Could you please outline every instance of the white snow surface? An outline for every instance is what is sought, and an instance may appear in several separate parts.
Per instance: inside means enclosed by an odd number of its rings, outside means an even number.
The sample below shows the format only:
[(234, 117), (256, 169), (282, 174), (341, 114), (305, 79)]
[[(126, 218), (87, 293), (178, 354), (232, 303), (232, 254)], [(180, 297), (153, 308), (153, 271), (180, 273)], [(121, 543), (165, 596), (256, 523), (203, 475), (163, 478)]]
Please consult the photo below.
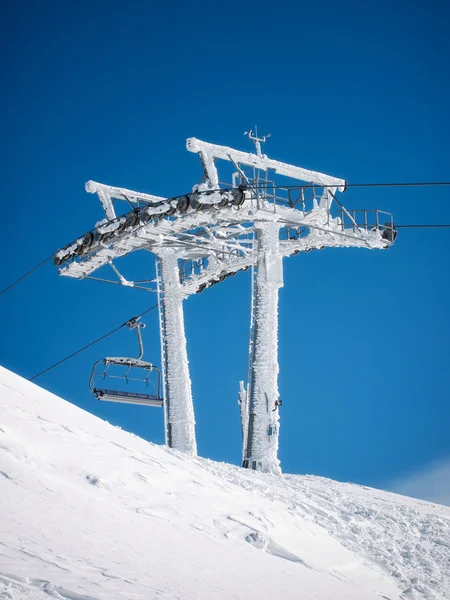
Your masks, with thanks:
[(0, 599), (44, 600), (49, 597), (66, 600), (223, 600), (341, 600), (450, 599), (450, 509), (386, 492), (311, 476), (278, 476), (248, 471), (156, 446), (105, 422), (0, 367)]

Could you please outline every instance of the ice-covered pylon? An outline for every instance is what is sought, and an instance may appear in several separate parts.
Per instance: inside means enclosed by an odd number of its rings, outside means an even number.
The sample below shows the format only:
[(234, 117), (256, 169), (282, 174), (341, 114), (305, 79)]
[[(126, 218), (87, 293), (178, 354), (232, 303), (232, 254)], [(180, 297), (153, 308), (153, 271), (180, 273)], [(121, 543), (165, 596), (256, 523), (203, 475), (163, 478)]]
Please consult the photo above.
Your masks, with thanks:
[(278, 459), (279, 407), (278, 375), (279, 371), (278, 356), (278, 298), (279, 288), (283, 286), (282, 257), (279, 248), (279, 225), (276, 221), (257, 224), (257, 253), (256, 260), (257, 268), (255, 298), (254, 358), (252, 365), (248, 404), (246, 447), (243, 466), (249, 468), (277, 474), (281, 474), (280, 463)]
[[(148, 279), (148, 273), (136, 280), (125, 275), (126, 262), (121, 264), (121, 258), (140, 250), (157, 254), (159, 313), (160, 323), (167, 444), (184, 452), (196, 454), (194, 413), (184, 330), (182, 299), (201, 292), (252, 266), (252, 303), (246, 390), (241, 388), (240, 397), (244, 467), (279, 473), (280, 468), (277, 456), (280, 400), (278, 394), (278, 291), (282, 284), (282, 258), (328, 247), (354, 247), (370, 249), (387, 249), (394, 243), (397, 233), (392, 215), (383, 211), (346, 209), (338, 197), (348, 187), (345, 180), (269, 158), (260, 147), (270, 136), (259, 136), (256, 129), (246, 132), (256, 148), (256, 153), (246, 152), (192, 138), (187, 139), (187, 150), (198, 154), (203, 168), (203, 176), (187, 194), (167, 198), (91, 181), (86, 184), (86, 191), (98, 194), (105, 217), (83, 236), (63, 247), (53, 257), (61, 276), (77, 279), (91, 279), (155, 292), (155, 279)], [(110, 401), (149, 400), (149, 395), (130, 390), (125, 397), (109, 393)], [(231, 181), (225, 184), (217, 166), (222, 160), (232, 164)], [(301, 183), (283, 182), (279, 178), (287, 178)], [(99, 393), (92, 389), (95, 399)]]
[(187, 352), (183, 308), (183, 295), (180, 283), (177, 257), (174, 250), (169, 248), (161, 248), (157, 255), (158, 281), (158, 292), (160, 311), (160, 326), (164, 392), (164, 401), (166, 432), (166, 442), (170, 447), (189, 454), (196, 455), (197, 451), (195, 432), (195, 422), (192, 393)]

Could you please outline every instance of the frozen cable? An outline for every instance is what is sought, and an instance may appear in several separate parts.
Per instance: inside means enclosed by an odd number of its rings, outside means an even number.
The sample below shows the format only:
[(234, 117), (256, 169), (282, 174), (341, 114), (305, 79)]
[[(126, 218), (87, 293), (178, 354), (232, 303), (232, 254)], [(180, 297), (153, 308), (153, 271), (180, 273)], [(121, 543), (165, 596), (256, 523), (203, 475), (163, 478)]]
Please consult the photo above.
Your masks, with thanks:
[[(29, 377), (29, 381), (32, 381), (51, 370), (75, 356), (79, 354), (90, 347), (103, 340), (127, 325), (132, 319), (130, 319), (124, 323), (107, 333), (78, 350), (74, 352), (30, 378)], [(143, 316), (149, 312), (157, 308), (158, 304), (157, 304), (147, 309), (135, 317), (132, 318), (136, 319)]]
[[(341, 186), (346, 188), (353, 187), (415, 187), (438, 186), (450, 186), (450, 181), (445, 181), (443, 182), (389, 182), (385, 183), (381, 182), (379, 183), (374, 182), (370, 183), (350, 183), (346, 182), (345, 186)], [(268, 189), (295, 189), (318, 188), (333, 188), (340, 187), (335, 184), (331, 185), (311, 184), (298, 185), (278, 186), (265, 183), (255, 186), (258, 187), (262, 187)]]
[(32, 269), (23, 275), (18, 279), (5, 288), (0, 292), (0, 296), (6, 292), (11, 289), (20, 282), (26, 278), (46, 263), (53, 257), (53, 254), (37, 265)]

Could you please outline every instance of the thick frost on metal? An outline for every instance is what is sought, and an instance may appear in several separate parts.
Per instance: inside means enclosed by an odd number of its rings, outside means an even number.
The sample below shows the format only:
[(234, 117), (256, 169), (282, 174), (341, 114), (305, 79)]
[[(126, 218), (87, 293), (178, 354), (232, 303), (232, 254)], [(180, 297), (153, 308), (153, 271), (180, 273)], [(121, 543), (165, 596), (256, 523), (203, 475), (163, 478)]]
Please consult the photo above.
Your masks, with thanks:
[(281, 175), (296, 179), (301, 181), (314, 183), (319, 185), (334, 186), (340, 191), (345, 191), (346, 184), (345, 180), (340, 179), (317, 172), (294, 166), (275, 160), (267, 158), (265, 155), (259, 156), (252, 153), (248, 153), (236, 150), (232, 148), (222, 146), (201, 141), (196, 138), (188, 138), (186, 145), (188, 150), (199, 154), (206, 174), (212, 187), (217, 187), (219, 180), (216, 167), (213, 159), (218, 158), (258, 168), (264, 170), (270, 169)]
[(166, 358), (167, 362), (165, 372), (166, 381), (165, 400), (167, 404), (167, 422), (169, 445), (177, 450), (197, 456), (197, 449), (195, 433), (195, 423), (192, 393), (187, 352), (182, 301), (183, 296), (180, 284), (177, 258), (173, 249), (163, 248), (158, 252), (161, 262), (161, 272), (162, 300), (164, 313)]
[[(187, 149), (200, 155), (205, 178), (193, 187), (193, 193), (167, 198), (88, 181), (85, 190), (99, 196), (106, 218), (97, 224), (94, 229), (56, 253), (55, 262), (61, 275), (80, 279), (89, 278), (158, 292), (162, 355), (162, 372), (165, 383), (165, 407), (167, 443), (181, 451), (196, 454), (195, 425), (183, 318), (182, 299), (203, 291), (237, 273), (252, 268), (252, 305), (247, 388), (241, 386), (239, 398), (243, 431), (244, 466), (275, 473), (281, 473), (277, 456), (279, 419), (278, 376), (278, 291), (282, 284), (282, 257), (332, 247), (355, 247), (371, 249), (386, 249), (394, 243), (397, 234), (392, 216), (382, 211), (347, 210), (336, 197), (336, 193), (345, 191), (345, 180), (270, 159), (261, 152), (260, 143), (266, 140), (250, 134), (249, 138), (256, 143), (256, 154), (204, 142), (195, 138), (187, 139)], [(151, 251), (160, 257), (157, 279), (132, 281), (124, 277), (116, 264), (120, 258), (137, 250)], [(237, 170), (232, 176), (231, 187), (221, 188), (216, 159), (230, 161)], [(301, 181), (308, 185), (280, 187), (268, 179), (269, 172)], [(92, 275), (104, 267), (114, 280)], [(128, 211), (122, 215), (125, 202)]]
[[(214, 206), (220, 196), (211, 194), (203, 204), (211, 204), (210, 210), (190, 211), (185, 215), (179, 215), (171, 221), (165, 219), (153, 221), (147, 224), (140, 223), (134, 228), (128, 228), (121, 234), (97, 245), (80, 261), (67, 262), (59, 268), (61, 275), (81, 279), (92, 274), (111, 261), (138, 249), (158, 247), (162, 241), (172, 244), (191, 229), (208, 226), (214, 221), (214, 227), (222, 229), (215, 238), (205, 239), (196, 239), (197, 248), (202, 251), (201, 243), (205, 249), (204, 254), (222, 251), (229, 232), (234, 231), (230, 227), (249, 225), (255, 226), (259, 222), (275, 221), (291, 227), (310, 227), (310, 233), (307, 237), (296, 240), (282, 241), (280, 246), (283, 256), (317, 247), (363, 247), (371, 249), (380, 249), (388, 247), (392, 244), (383, 238), (380, 230), (371, 231), (363, 228), (345, 227), (339, 219), (332, 218), (326, 209), (317, 207), (307, 212), (288, 207), (268, 205), (257, 208), (255, 199), (248, 198), (240, 208), (228, 207), (218, 209)], [(112, 222), (103, 223), (98, 229), (100, 233), (117, 230), (120, 225), (120, 218)], [(75, 242), (57, 253), (61, 258), (72, 253), (81, 242), (81, 237)], [(179, 257), (186, 257), (193, 252), (192, 238), (185, 246), (179, 246)], [(198, 280), (197, 284), (184, 291), (187, 293), (195, 293), (202, 281)], [(238, 261), (243, 266), (249, 266), (250, 262), (245, 256)], [(239, 267), (233, 259), (230, 269), (236, 271)], [(163, 208), (156, 206), (152, 210), (157, 213)], [(244, 229), (248, 232), (253, 229)]]
[(251, 468), (276, 474), (281, 473), (278, 457), (279, 413), (278, 402), (279, 398), (278, 383), (279, 366), (278, 361), (278, 289), (283, 286), (282, 259), (279, 249), (279, 224), (271, 222), (258, 224), (258, 240), (257, 257), (258, 271), (256, 279), (256, 304), (255, 353), (252, 370), (252, 377), (249, 404), (249, 427), (247, 445), (247, 458)]
[(240, 408), (241, 422), (242, 437), (243, 447), (243, 452), (242, 459), (244, 462), (246, 453), (245, 451), (247, 444), (248, 420), (248, 416), (247, 391), (244, 386), (244, 382), (240, 380), (239, 386), (238, 403)]

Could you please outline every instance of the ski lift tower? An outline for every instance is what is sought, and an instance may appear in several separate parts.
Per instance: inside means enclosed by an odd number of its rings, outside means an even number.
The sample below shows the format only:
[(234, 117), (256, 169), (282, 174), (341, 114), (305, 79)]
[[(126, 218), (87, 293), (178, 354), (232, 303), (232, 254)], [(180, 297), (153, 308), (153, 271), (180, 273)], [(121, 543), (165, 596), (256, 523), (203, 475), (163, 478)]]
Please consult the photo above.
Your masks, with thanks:
[[(280, 472), (278, 457), (279, 414), (278, 371), (278, 289), (283, 286), (282, 258), (326, 247), (358, 247), (372, 249), (388, 248), (395, 240), (396, 232), (391, 214), (376, 210), (347, 211), (338, 200), (338, 193), (345, 191), (346, 184), (344, 180), (270, 159), (262, 153), (261, 146), (269, 136), (259, 137), (256, 132), (246, 132), (256, 148), (256, 153), (249, 153), (191, 138), (187, 139), (187, 149), (199, 155), (203, 168), (203, 177), (190, 194), (166, 198), (89, 181), (85, 190), (98, 196), (106, 216), (94, 229), (57, 252), (54, 259), (61, 275), (77, 279), (90, 279), (158, 293), (166, 444), (186, 453), (196, 454), (195, 422), (183, 316), (183, 300), (221, 282), (240, 271), (252, 269), (252, 293), (247, 384), (241, 387), (240, 396), (244, 467), (276, 473)], [(140, 280), (127, 279), (122, 257), (140, 250), (153, 253), (156, 258), (155, 278), (151, 278), (146, 272)], [(232, 165), (231, 182), (220, 182), (216, 163), (220, 159)], [(270, 178), (286, 178), (283, 187)]]
[[(392, 216), (377, 210), (347, 211), (337, 199), (337, 194), (346, 190), (346, 184), (344, 180), (270, 159), (262, 153), (261, 146), (271, 135), (259, 137), (256, 128), (245, 133), (256, 146), (256, 155), (199, 141), (193, 138), (187, 140), (188, 150), (198, 153), (204, 170), (204, 181), (194, 189), (209, 193), (220, 186), (216, 163), (218, 159), (230, 161), (235, 168), (231, 184), (233, 189), (245, 189), (245, 201), (240, 209), (240, 222), (252, 236), (251, 266), (252, 270), (252, 290), (247, 383), (245, 387), (242, 383), (239, 398), (243, 439), (243, 467), (280, 474), (280, 464), (278, 458), (279, 409), (281, 405), (278, 388), (278, 293), (283, 284), (282, 257), (327, 247), (340, 247), (387, 248), (393, 243), (396, 233)], [(303, 185), (277, 185), (269, 173), (296, 181), (302, 181)]]

